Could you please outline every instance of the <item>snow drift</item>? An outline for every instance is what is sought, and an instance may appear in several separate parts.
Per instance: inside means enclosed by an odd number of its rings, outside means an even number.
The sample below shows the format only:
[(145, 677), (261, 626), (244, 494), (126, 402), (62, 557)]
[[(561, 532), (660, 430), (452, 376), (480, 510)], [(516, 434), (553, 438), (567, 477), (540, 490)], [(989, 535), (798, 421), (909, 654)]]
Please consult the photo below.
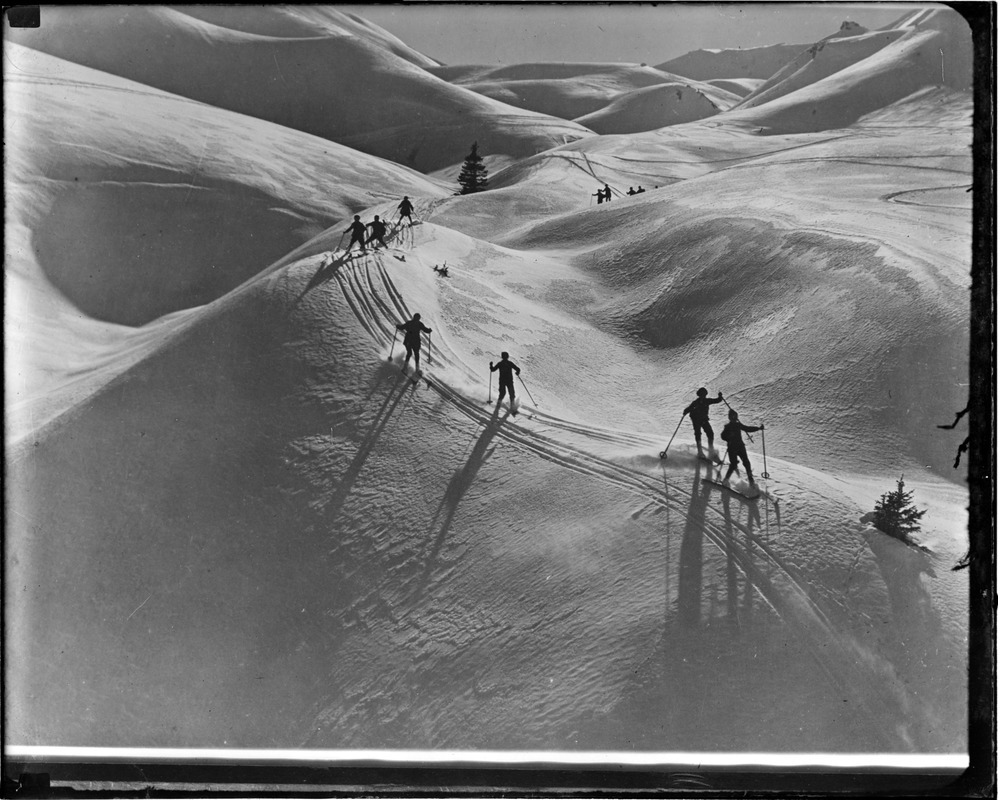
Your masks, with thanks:
[[(600, 110), (578, 118), (574, 120), (600, 134), (634, 133), (702, 119), (718, 113), (719, 108), (705, 93), (684, 84), (673, 83), (656, 86), (630, 92), (618, 98)], [(737, 99), (732, 97), (728, 105), (734, 105)], [(720, 90), (714, 89), (712, 93), (723, 94)]]

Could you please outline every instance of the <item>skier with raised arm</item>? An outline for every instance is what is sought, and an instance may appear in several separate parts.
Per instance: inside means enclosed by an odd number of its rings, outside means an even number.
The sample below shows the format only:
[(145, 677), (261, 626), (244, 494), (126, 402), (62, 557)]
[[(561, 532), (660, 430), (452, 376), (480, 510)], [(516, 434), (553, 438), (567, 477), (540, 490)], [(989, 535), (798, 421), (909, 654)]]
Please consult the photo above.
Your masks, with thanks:
[[(708, 398), (708, 390), (704, 387), (700, 387), (696, 392), (697, 398), (686, 407), (683, 412), (684, 416), (688, 414), (692, 423), (699, 457), (710, 460), (716, 458), (713, 442), (714, 438), (714, 433), (709, 420), (709, 407), (723, 401), (723, 394), (719, 391), (717, 397), (713, 399)], [(702, 447), (702, 432), (706, 432), (708, 443), (708, 455), (704, 454)]]
[(411, 356), (415, 357), (415, 372), (420, 373), (421, 332), (431, 333), (433, 331), (423, 324), (419, 313), (415, 313), (409, 322), (397, 324), (396, 328), (406, 332), (403, 341), (406, 352), (405, 361), (403, 367), (403, 372), (407, 369)]
[(501, 353), (501, 361), (497, 364), (490, 362), (490, 372), (499, 372), (499, 392), (496, 404), (497, 410), (508, 390), (509, 396), (509, 408), (512, 414), (516, 416), (517, 412), (515, 405), (515, 391), (513, 381), (513, 376), (514, 370), (518, 377), (521, 370), (516, 364), (509, 360), (509, 354), (505, 351)]
[(737, 412), (732, 409), (729, 412), (729, 421), (724, 427), (720, 437), (727, 443), (728, 449), (729, 467), (723, 480), (722, 484), (727, 485), (740, 459), (745, 468), (749, 482), (753, 487), (755, 483), (750, 463), (742, 437), (742, 433), (752, 433), (764, 429), (765, 425), (755, 426), (746, 426), (739, 421)]
[[(376, 214), (373, 221), (367, 225), (371, 232), (367, 240), (368, 245), (376, 239), (383, 247), (388, 248), (384, 238), (387, 229), (385, 223)], [(376, 244), (373, 249), (378, 249)]]

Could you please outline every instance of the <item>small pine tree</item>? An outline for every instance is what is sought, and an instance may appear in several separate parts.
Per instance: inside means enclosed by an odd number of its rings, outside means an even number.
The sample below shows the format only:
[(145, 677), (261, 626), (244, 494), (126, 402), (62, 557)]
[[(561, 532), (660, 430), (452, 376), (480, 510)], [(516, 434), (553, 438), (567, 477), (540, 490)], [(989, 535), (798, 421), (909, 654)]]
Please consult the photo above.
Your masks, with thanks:
[(472, 144), (471, 152), (464, 161), (458, 180), (461, 187), (460, 194), (468, 194), (481, 191), (487, 187), (487, 182), (488, 171), (484, 164), (483, 159), (478, 155), (477, 141)]
[(919, 510), (912, 505), (913, 493), (904, 490), (903, 474), (898, 480), (897, 489), (883, 494), (875, 506), (873, 524), (881, 531), (904, 541), (910, 541), (910, 535), (920, 529), (919, 521), (927, 511)]

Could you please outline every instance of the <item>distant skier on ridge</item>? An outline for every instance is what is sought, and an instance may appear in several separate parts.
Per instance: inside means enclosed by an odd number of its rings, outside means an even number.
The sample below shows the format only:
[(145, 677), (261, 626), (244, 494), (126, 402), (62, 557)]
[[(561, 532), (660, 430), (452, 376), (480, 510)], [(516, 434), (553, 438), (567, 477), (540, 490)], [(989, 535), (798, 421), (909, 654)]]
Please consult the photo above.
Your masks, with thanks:
[(406, 355), (403, 370), (407, 369), (411, 357), (415, 356), (415, 371), (420, 373), (421, 332), (432, 333), (432, 330), (423, 324), (419, 313), (415, 313), (409, 322), (396, 324), (396, 328), (406, 332), (403, 341), (406, 351)]
[(359, 215), (355, 215), (352, 223), (345, 233), (351, 233), (351, 239), (346, 249), (346, 253), (350, 251), (354, 243), (359, 244), (362, 252), (366, 252), (365, 239), (367, 228), (361, 221)]
[(399, 221), (400, 223), (403, 217), (408, 218), (410, 226), (413, 224), (412, 214), (413, 206), (409, 200), (408, 196), (404, 196), (398, 207), (399, 213)]
[(743, 462), (750, 485), (755, 483), (744, 443), (741, 437), (742, 432), (750, 433), (763, 430), (765, 426), (761, 425), (756, 427), (743, 425), (739, 420), (737, 412), (732, 409), (729, 412), (729, 421), (722, 431), (721, 436), (728, 446), (729, 467), (722, 483), (727, 484), (735, 470), (739, 459)]
[[(366, 241), (369, 244), (376, 239), (383, 247), (388, 248), (384, 238), (386, 231), (386, 224), (375, 214), (373, 222), (366, 226), (372, 231)], [(377, 249), (376, 244), (374, 249)]]
[(510, 361), (508, 352), (501, 352), (501, 361), (497, 364), (490, 362), (489, 366), (491, 372), (499, 371), (499, 392), (496, 404), (497, 410), (508, 390), (509, 396), (509, 407), (512, 414), (516, 415), (517, 411), (515, 407), (515, 391), (513, 381), (513, 371), (518, 377), (521, 370), (516, 364)]
[[(705, 387), (701, 387), (696, 391), (697, 398), (682, 411), (684, 416), (688, 414), (693, 425), (698, 454), (702, 458), (715, 458), (714, 443), (714, 433), (709, 421), (709, 407), (723, 401), (723, 394), (719, 391), (715, 399), (708, 399), (708, 391)], [(708, 441), (708, 456), (704, 455), (702, 448), (702, 432), (706, 432)]]

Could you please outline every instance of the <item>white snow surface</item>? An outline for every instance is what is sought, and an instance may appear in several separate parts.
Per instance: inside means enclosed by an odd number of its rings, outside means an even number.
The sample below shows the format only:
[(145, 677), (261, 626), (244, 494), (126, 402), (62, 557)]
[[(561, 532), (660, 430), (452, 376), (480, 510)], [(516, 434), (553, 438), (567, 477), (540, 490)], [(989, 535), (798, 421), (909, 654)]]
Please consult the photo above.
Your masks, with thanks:
[[(843, 35), (824, 45), (852, 55), (835, 72), (750, 107), (639, 133), (596, 135), (538, 148), (560, 121), (525, 113), (516, 120), (528, 151), (505, 151), (485, 193), (452, 197), (454, 185), (253, 112), (274, 98), (269, 84), (240, 83), (238, 110), (208, 101), (233, 88), (231, 72), (206, 70), (198, 93), (136, 83), (133, 62), (105, 71), (8, 42), (8, 187), (7, 259), (8, 525), (5, 550), (8, 635), (18, 644), (7, 668), (7, 740), (18, 745), (955, 753), (966, 751), (967, 574), (949, 569), (967, 548), (967, 485), (951, 464), (961, 433), (936, 429), (967, 403), (971, 96), (916, 69), (923, 37), (943, 34), (910, 26), (873, 54)], [(762, 494), (754, 502), (707, 482), (719, 469), (697, 459), (684, 409), (700, 386), (722, 392), (747, 425), (767, 425), (747, 445)], [(353, 19), (346, 62), (358, 77), (379, 71), (356, 100), (370, 142), (380, 137), (379, 120), (408, 113), (397, 90), (422, 69), (418, 56)], [(164, 19), (211, 42), (252, 40), (256, 60), (332, 22), (298, 13), (192, 24), (175, 11), (128, 8), (135, 31), (159, 31)], [(892, 539), (858, 521), (901, 475), (926, 513), (917, 548)], [(402, 194), (413, 198), (421, 224), (394, 230), (387, 250), (344, 254), (340, 240), (352, 216), (394, 218)], [(425, 381), (404, 376), (395, 325), (417, 312), (432, 331), (421, 350)], [(488, 366), (504, 349), (521, 369), (516, 417), (499, 405)], [(435, 170), (468, 141), (435, 137), (415, 162)], [(867, 92), (904, 74), (922, 76), (895, 92)], [(803, 98), (821, 97), (822, 126), (815, 129)], [(611, 204), (594, 205), (591, 195), (606, 182), (616, 191)], [(287, 109), (310, 98), (308, 82), (289, 94)], [(720, 403), (711, 414), (718, 434), (728, 407)], [(107, 9), (86, 9), (80, 21), (102, 20)], [(622, 198), (623, 187), (642, 184), (647, 193)]]

